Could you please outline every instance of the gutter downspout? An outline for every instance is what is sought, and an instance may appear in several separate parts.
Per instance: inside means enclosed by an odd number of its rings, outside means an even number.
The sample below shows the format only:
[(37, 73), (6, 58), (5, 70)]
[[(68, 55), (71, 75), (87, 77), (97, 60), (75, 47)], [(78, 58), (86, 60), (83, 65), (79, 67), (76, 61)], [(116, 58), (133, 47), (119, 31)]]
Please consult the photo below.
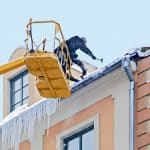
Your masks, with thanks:
[(129, 97), (129, 150), (135, 150), (135, 92), (134, 94), (135, 90), (135, 86), (134, 75), (133, 75), (130, 61), (130, 57), (128, 56), (124, 58), (122, 62), (122, 65), (127, 75), (130, 82)]

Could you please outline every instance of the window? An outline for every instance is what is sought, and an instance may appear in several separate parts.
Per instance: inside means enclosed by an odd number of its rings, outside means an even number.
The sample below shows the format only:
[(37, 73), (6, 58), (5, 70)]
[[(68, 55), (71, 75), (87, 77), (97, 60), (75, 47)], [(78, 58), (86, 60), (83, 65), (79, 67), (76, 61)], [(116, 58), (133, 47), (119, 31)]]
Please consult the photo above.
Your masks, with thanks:
[(27, 70), (19, 74), (12, 79), (10, 81), (10, 110), (11, 112), (20, 106), (28, 102), (29, 94), (28, 88), (29, 86), (28, 76), (28, 72)]
[(63, 142), (63, 150), (95, 150), (94, 132), (94, 125), (93, 125), (91, 126), (90, 126), (77, 133), (74, 134), (69, 137), (65, 138)]

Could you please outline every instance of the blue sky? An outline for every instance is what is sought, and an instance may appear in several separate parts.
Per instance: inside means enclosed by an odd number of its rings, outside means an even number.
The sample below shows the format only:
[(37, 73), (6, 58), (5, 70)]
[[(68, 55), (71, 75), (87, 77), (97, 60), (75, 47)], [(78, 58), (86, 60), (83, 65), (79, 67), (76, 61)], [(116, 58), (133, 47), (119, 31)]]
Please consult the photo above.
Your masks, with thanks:
[[(94, 0), (90, 1), (86, 0), (77, 0), (73, 1), (69, 0), (61, 0), (63, 1), (55, 0), (28, 0), (24, 1), (16, 0), (11, 1), (9, 0), (1, 0), (0, 11), (1, 26), (0, 29), (0, 48), (0, 64), (6, 63), (8, 60), (11, 54), (17, 47), (24, 46), (25, 32), (25, 26), (31, 16), (35, 20), (52, 19), (60, 22), (64, 32), (64, 35), (66, 39), (74, 35), (84, 36), (87, 38), (88, 46), (93, 52), (96, 56), (105, 58), (103, 64), (94, 61), (90, 58), (79, 52), (81, 58), (87, 60), (87, 61), (100, 67), (103, 67), (107, 64), (111, 62), (115, 59), (121, 56), (130, 49), (136, 47), (146, 46), (150, 46), (150, 1), (148, 0)], [(2, 76), (0, 78), (0, 121), (2, 117), (3, 86)]]

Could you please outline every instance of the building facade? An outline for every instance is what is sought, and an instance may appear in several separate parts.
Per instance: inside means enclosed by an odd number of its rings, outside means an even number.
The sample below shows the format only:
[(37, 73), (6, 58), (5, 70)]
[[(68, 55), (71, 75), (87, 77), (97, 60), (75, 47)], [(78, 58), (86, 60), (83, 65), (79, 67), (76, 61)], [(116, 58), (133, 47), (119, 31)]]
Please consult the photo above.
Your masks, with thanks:
[[(85, 77), (85, 79), (71, 85), (71, 90), (72, 92), (70, 97), (65, 99), (46, 99), (41, 97), (38, 92), (35, 85), (36, 79), (31, 75), (30, 75), (25, 67), (9, 72), (4, 75), (4, 119), (0, 125), (0, 149), (5, 150), (12, 150), (16, 149), (23, 150), (109, 150), (150, 150), (150, 50), (142, 51), (142, 49), (135, 49), (135, 50), (110, 64), (102, 69), (90, 68), (91, 71), (96, 70)], [(23, 49), (17, 49), (11, 56), (10, 61), (19, 57), (27, 52)], [(81, 72), (74, 71), (74, 72), (78, 77)]]

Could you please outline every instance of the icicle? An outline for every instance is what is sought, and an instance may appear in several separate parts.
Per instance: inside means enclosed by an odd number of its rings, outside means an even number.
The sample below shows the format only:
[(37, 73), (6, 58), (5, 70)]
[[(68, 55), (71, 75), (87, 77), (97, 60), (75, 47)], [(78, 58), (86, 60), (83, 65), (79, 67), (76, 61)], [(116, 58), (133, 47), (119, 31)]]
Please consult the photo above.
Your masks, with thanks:
[[(8, 149), (13, 147), (16, 150), (20, 149), (19, 148), (19, 144), (21, 141), (21, 135), (24, 135), (26, 139), (27, 139), (31, 140), (33, 137), (35, 124), (36, 120), (41, 121), (42, 118), (50, 118), (51, 115), (56, 111), (57, 105), (57, 101), (55, 100), (42, 100), (34, 104), (29, 107), (25, 106), (23, 106), (16, 110), (6, 117), (2, 123), (0, 125), (0, 141), (2, 149)], [(47, 127), (49, 127), (49, 119), (48, 119), (48, 123)]]

